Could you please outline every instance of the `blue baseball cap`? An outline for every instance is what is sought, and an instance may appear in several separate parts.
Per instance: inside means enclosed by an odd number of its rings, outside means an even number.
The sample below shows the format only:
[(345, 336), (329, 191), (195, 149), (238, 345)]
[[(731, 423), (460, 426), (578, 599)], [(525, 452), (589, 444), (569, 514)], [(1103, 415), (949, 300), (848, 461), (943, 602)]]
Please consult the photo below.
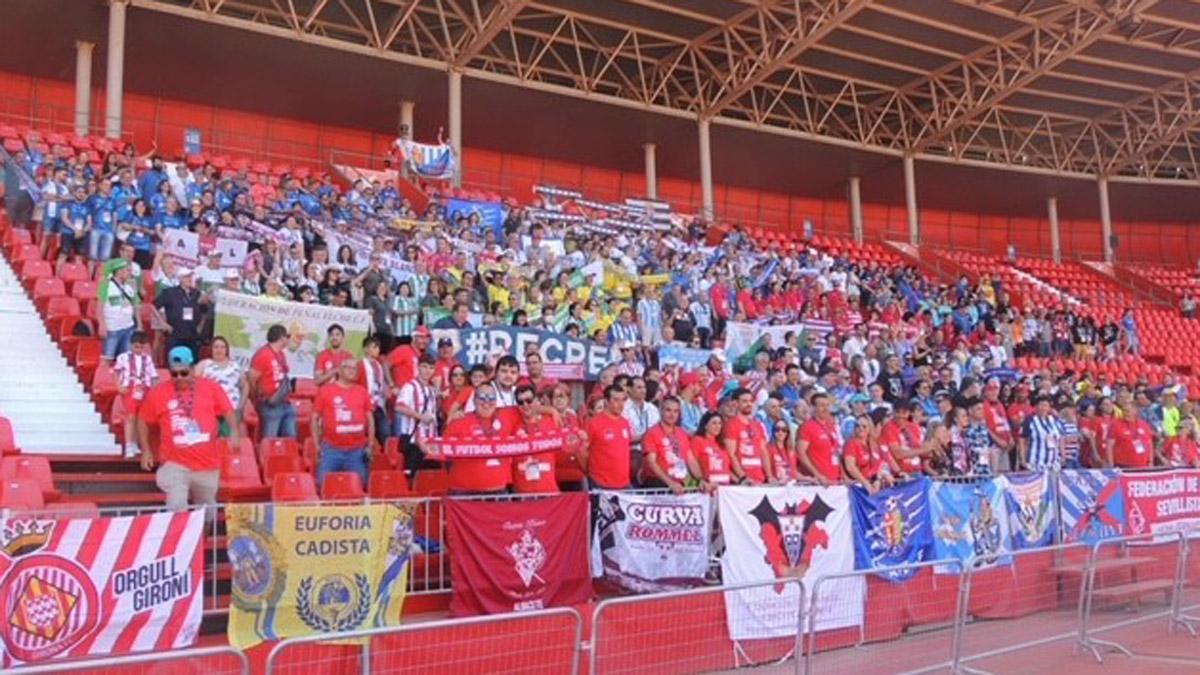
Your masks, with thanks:
[(194, 362), (194, 358), (191, 349), (185, 346), (176, 346), (169, 351), (168, 358), (168, 364), (171, 366), (191, 366)]

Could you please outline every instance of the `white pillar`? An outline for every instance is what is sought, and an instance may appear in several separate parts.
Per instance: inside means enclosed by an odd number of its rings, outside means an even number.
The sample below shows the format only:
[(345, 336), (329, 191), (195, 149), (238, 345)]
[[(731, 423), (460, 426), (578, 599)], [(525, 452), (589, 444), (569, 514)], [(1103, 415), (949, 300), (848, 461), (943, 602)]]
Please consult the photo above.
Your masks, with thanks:
[(644, 153), (644, 169), (646, 184), (646, 196), (651, 199), (657, 199), (656, 148), (655, 143), (646, 143), (643, 145)]
[(701, 216), (710, 223), (714, 217), (714, 196), (712, 176), (710, 137), (710, 125), (708, 119), (700, 118), (698, 125), (699, 135), (700, 175), (702, 194), (702, 207)]
[(1060, 231), (1057, 204), (1057, 200), (1054, 196), (1047, 199), (1047, 207), (1051, 238), (1052, 256), (1055, 263), (1061, 263), (1061, 252)]
[(75, 113), (74, 120), (75, 136), (85, 136), (89, 135), (90, 119), (91, 93), (92, 58), (94, 43), (83, 41), (76, 41)]
[(905, 155), (903, 159), (903, 166), (905, 186), (905, 194), (910, 245), (919, 245), (920, 238), (919, 233), (918, 210), (916, 194), (914, 160), (912, 155)]
[(455, 155), (456, 167), (453, 183), (455, 187), (461, 187), (463, 167), (461, 127), (462, 127), (462, 71), (451, 69), (449, 73), (449, 139)]
[(1112, 244), (1112, 225), (1108, 189), (1108, 183), (1106, 177), (1100, 177), (1098, 181), (1098, 187), (1100, 207), (1100, 213), (1104, 251), (1104, 258), (1106, 263), (1112, 263), (1114, 260), (1114, 252)]
[(412, 140), (414, 133), (413, 125), (414, 123), (414, 101), (401, 101), (400, 108), (400, 136), (407, 140)]
[(111, 0), (109, 12), (106, 82), (105, 133), (109, 139), (119, 139), (122, 131), (124, 50), (127, 0)]
[(856, 176), (849, 178), (849, 198), (850, 214), (853, 237), (855, 242), (861, 244), (864, 238), (863, 231), (863, 225), (860, 178)]

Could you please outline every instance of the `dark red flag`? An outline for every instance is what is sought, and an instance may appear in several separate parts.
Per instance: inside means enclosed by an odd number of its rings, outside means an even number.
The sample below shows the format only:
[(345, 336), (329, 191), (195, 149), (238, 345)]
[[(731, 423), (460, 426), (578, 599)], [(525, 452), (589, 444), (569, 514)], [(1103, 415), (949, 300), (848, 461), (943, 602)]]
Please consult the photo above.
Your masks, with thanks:
[(533, 610), (577, 604), (590, 600), (591, 586), (588, 552), (589, 502), (584, 493), (568, 493), (557, 496), (523, 501), (504, 502), (449, 499), (447, 503), (452, 586), (451, 615), (462, 616)]

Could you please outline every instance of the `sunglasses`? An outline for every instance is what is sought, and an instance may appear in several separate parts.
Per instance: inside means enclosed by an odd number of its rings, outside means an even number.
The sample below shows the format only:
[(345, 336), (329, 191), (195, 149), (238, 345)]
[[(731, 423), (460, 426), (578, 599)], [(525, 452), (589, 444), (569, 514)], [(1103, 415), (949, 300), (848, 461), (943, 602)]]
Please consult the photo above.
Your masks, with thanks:
[(170, 373), (171, 377), (176, 379), (183, 378), (190, 376), (191, 374), (190, 370), (181, 371), (171, 370)]
[(776, 433), (788, 433), (790, 429), (784, 428), (777, 428), (773, 431)]
[(475, 400), (483, 402), (494, 402), (498, 399), (495, 395), (491, 395), (483, 394), (485, 395), (475, 394)]
[(534, 398), (518, 398), (517, 401), (518, 405), (524, 406), (526, 405), (530, 405), (534, 403)]

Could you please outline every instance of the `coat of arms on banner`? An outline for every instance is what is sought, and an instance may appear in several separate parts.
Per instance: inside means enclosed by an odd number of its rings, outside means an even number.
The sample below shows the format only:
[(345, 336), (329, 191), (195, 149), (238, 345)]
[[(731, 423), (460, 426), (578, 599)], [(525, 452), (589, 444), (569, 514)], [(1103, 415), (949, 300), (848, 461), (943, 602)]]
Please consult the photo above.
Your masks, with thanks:
[(976, 489), (973, 494), (975, 498), (969, 525), (974, 545), (974, 551), (977, 556), (993, 555), (1000, 551), (1002, 540), (1002, 533), (1001, 524), (993, 510), (991, 503), (981, 489)]
[(98, 627), (103, 613), (96, 587), (87, 572), (72, 560), (43, 551), (56, 525), (55, 521), (31, 520), (9, 521), (0, 534), (0, 554), (14, 562), (0, 578), (0, 605), (5, 613), (3, 626), (0, 630), (6, 651), (23, 662), (38, 661), (56, 656), (78, 644)]
[(1057, 530), (1053, 513), (1053, 496), (1049, 473), (1040, 472), (1036, 474), (1004, 476), (998, 480), (1004, 489), (1010, 521), (1010, 530), (1014, 549), (1022, 549), (1046, 546), (1053, 543)]
[(823, 523), (832, 512), (829, 507), (818, 494), (810, 500), (785, 505), (779, 510), (765, 497), (750, 513), (760, 524), (760, 535), (766, 549), (766, 561), (774, 570), (777, 577), (803, 577), (808, 569), (814, 551), (818, 548), (828, 548), (829, 538)]
[(887, 569), (879, 575), (892, 582), (906, 581), (917, 573), (917, 569), (906, 566), (926, 560), (932, 537), (927, 496), (929, 479), (918, 479), (887, 488), (873, 495), (859, 487), (850, 488), (854, 512), (857, 569)]
[(514, 567), (526, 588), (530, 587), (535, 579), (540, 583), (545, 584), (544, 580), (538, 575), (538, 571), (546, 564), (546, 549), (540, 540), (536, 538), (531, 530), (527, 526), (522, 532), (518, 540), (509, 545), (508, 550), (515, 563)]
[[(974, 557), (979, 565), (1007, 564), (1011, 559), (1001, 556), (1011, 549), (1008, 517), (1004, 494), (997, 480), (991, 479), (969, 484), (934, 482), (930, 492), (931, 519), (934, 525), (934, 556), (938, 559), (956, 559), (965, 563)], [(938, 572), (949, 571), (939, 567)]]

